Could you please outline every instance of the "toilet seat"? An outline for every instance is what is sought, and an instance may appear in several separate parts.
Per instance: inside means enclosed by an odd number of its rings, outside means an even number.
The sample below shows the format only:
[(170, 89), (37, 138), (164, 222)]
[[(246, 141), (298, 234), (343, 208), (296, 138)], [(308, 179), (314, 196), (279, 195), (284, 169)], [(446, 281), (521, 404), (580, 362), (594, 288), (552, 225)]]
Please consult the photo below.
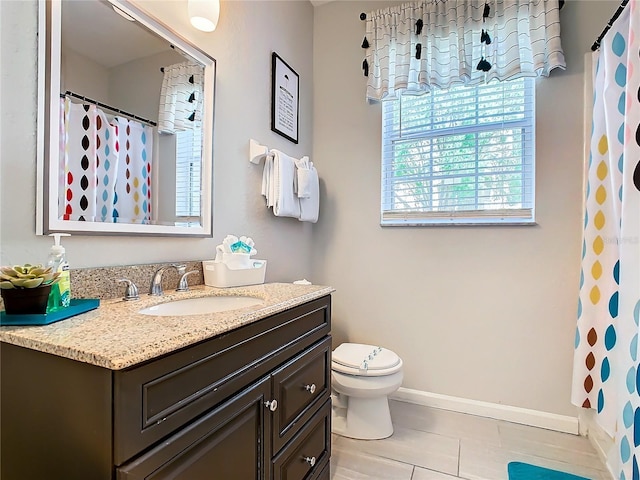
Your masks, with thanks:
[(391, 375), (401, 370), (403, 362), (393, 351), (383, 348), (365, 344), (347, 343), (343, 343), (336, 348), (333, 352), (332, 359), (332, 370), (348, 375), (373, 377)]

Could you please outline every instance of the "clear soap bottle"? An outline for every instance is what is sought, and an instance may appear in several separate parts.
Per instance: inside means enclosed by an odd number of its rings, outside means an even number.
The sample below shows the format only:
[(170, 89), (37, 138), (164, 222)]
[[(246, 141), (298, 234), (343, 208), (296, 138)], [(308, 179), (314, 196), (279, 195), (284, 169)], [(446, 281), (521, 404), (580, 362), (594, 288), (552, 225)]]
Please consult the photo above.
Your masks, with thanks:
[(47, 308), (48, 313), (56, 311), (69, 306), (71, 298), (69, 265), (66, 259), (65, 249), (60, 243), (60, 236), (70, 236), (70, 234), (60, 233), (55, 233), (48, 235), (54, 237), (54, 245), (51, 247), (47, 262), (47, 266), (51, 266), (54, 272), (59, 272), (58, 282), (53, 285), (49, 297)]

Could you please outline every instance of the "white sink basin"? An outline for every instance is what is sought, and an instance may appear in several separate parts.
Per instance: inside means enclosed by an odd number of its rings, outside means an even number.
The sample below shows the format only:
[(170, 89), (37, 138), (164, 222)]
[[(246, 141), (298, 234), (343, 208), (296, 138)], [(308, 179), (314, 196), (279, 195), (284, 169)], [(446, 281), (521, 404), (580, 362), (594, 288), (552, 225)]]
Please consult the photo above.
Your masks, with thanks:
[(228, 311), (262, 304), (262, 300), (253, 297), (243, 296), (210, 296), (206, 297), (194, 298), (173, 301), (153, 306), (140, 310), (138, 313), (146, 315), (165, 316), (186, 316)]

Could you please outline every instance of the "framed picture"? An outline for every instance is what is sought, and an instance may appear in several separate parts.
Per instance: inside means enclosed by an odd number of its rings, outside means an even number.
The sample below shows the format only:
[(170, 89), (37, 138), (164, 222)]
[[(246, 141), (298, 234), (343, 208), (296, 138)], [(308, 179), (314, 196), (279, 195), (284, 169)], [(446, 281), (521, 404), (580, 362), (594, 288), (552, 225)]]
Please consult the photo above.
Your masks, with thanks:
[(283, 59), (274, 52), (272, 54), (272, 83), (271, 130), (283, 136), (294, 143), (298, 145), (299, 107), (299, 76)]

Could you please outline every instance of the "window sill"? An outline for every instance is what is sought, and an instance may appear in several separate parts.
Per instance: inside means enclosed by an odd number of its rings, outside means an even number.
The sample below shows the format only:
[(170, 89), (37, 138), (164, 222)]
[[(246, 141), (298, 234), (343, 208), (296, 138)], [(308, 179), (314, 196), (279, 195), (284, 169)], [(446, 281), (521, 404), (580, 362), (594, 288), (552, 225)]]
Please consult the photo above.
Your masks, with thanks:
[(427, 221), (417, 221), (414, 219), (404, 221), (395, 220), (391, 221), (380, 221), (380, 227), (465, 227), (490, 226), (494, 227), (498, 226), (536, 226), (539, 224), (534, 220), (529, 220), (513, 219), (498, 221), (493, 219), (484, 221), (482, 220), (464, 221), (459, 219)]

